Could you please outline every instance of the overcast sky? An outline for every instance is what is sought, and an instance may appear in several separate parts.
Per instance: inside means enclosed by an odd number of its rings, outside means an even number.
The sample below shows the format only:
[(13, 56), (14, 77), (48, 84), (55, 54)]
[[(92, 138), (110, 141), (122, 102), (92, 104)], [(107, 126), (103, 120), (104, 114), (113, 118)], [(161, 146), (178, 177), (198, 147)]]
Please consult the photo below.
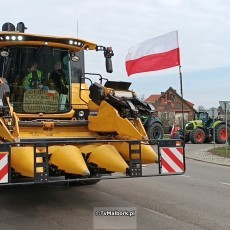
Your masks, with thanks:
[(113, 63), (114, 73), (106, 74), (103, 54), (88, 53), (86, 58), (89, 62), (86, 66), (86, 72), (99, 73), (111, 80), (128, 81), (132, 82), (131, 88), (140, 96), (148, 97), (152, 94), (159, 94), (172, 86), (180, 95), (179, 71), (177, 67), (166, 70), (133, 75), (128, 78), (125, 68), (125, 58), (129, 48), (147, 39), (159, 36), (178, 29), (183, 81), (183, 94), (185, 99), (193, 103), (196, 109), (202, 104), (206, 109), (219, 106), (219, 101), (230, 101), (230, 0), (128, 0), (38, 0), (1, 0), (1, 7), (0, 22), (11, 22), (15, 25), (22, 20), (28, 28), (27, 32), (32, 33), (63, 36), (76, 36), (106, 46), (112, 46), (114, 51)]

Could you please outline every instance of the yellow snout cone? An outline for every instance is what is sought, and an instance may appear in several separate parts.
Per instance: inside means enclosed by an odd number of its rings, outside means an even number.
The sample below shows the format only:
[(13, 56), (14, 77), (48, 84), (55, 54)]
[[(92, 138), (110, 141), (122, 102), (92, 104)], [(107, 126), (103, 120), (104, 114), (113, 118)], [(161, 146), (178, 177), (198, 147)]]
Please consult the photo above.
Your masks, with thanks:
[[(142, 163), (145, 164), (157, 163), (158, 159), (158, 157), (154, 150), (153, 149), (150, 145), (141, 144), (141, 155)], [(121, 154), (125, 161), (129, 161), (129, 143), (127, 142), (115, 142), (113, 143), (112, 143), (117, 149), (120, 153)], [(136, 159), (137, 159), (138, 156), (135, 156), (134, 154), (133, 158)]]
[(106, 145), (102, 145), (96, 148), (92, 149), (92, 151), (89, 157), (88, 162), (97, 164), (99, 168), (104, 168), (108, 171), (115, 172), (120, 172), (125, 173), (127, 168), (129, 167), (117, 150), (114, 146), (107, 144)]
[(79, 148), (82, 153), (86, 155), (86, 154), (90, 153), (95, 149), (99, 146), (98, 145), (90, 144), (91, 145), (86, 145), (82, 147)]
[[(32, 147), (13, 147), (11, 150), (11, 165), (15, 170), (15, 171), (20, 173), (23, 176), (30, 177), (34, 177), (34, 148)], [(40, 157), (36, 157), (37, 163), (42, 163), (42, 158)], [(37, 172), (42, 172), (42, 168), (38, 168)]]
[(57, 169), (63, 170), (67, 173), (81, 175), (86, 175), (84, 176), (90, 175), (90, 173), (87, 167), (80, 150), (75, 146), (69, 145), (65, 145), (67, 146), (61, 146), (54, 151), (51, 156), (49, 163), (57, 166), (59, 168)]

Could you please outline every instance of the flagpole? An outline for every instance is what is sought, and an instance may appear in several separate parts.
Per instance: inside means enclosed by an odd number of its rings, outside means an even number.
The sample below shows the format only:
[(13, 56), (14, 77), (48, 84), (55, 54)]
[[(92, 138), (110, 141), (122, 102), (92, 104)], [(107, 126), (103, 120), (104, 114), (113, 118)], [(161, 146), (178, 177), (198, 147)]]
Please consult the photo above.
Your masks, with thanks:
[(180, 89), (182, 104), (181, 103), (182, 109), (182, 125), (183, 137), (184, 142), (185, 140), (185, 135), (184, 131), (185, 131), (184, 127), (185, 129), (184, 124), (184, 104), (183, 93), (182, 78), (181, 66), (179, 66), (179, 70), (180, 84)]

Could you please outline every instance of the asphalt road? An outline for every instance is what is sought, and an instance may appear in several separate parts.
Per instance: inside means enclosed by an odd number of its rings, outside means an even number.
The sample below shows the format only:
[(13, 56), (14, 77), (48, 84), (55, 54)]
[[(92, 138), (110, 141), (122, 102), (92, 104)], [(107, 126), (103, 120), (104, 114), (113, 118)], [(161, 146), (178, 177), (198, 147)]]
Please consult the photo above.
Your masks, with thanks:
[[(126, 218), (133, 218), (137, 226), (137, 229), (167, 229), (171, 230), (198, 229), (230, 229), (230, 168), (225, 166), (218, 165), (187, 159), (187, 171), (185, 175), (181, 176), (172, 176), (145, 178), (110, 180), (105, 180), (92, 186), (69, 187), (62, 185), (23, 186), (3, 187), (0, 188), (0, 229), (6, 230), (21, 229), (31, 229), (35, 230), (46, 229), (52, 230), (67, 229), (94, 229), (95, 223), (94, 207), (122, 207), (124, 210), (130, 207), (136, 210), (135, 217), (124, 217), (124, 222), (123, 229), (126, 229), (125, 224)], [(110, 226), (116, 222), (116, 217), (114, 217), (114, 222), (108, 222), (104, 216), (105, 223), (101, 227), (107, 230), (106, 226)], [(156, 170), (149, 166), (142, 169), (148, 174)]]

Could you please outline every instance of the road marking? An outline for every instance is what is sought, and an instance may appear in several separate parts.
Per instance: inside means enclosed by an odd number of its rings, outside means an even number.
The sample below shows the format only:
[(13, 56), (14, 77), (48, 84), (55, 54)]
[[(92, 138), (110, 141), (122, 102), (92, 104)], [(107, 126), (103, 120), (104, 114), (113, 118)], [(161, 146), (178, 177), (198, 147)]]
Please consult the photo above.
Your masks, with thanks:
[(181, 175), (181, 176), (189, 178), (187, 177), (191, 177), (186, 175)]
[(155, 214), (165, 217), (172, 219), (174, 218), (172, 217), (167, 215), (153, 210), (152, 209), (144, 208), (146, 210)]
[(221, 184), (230, 186), (230, 183), (220, 182)]

